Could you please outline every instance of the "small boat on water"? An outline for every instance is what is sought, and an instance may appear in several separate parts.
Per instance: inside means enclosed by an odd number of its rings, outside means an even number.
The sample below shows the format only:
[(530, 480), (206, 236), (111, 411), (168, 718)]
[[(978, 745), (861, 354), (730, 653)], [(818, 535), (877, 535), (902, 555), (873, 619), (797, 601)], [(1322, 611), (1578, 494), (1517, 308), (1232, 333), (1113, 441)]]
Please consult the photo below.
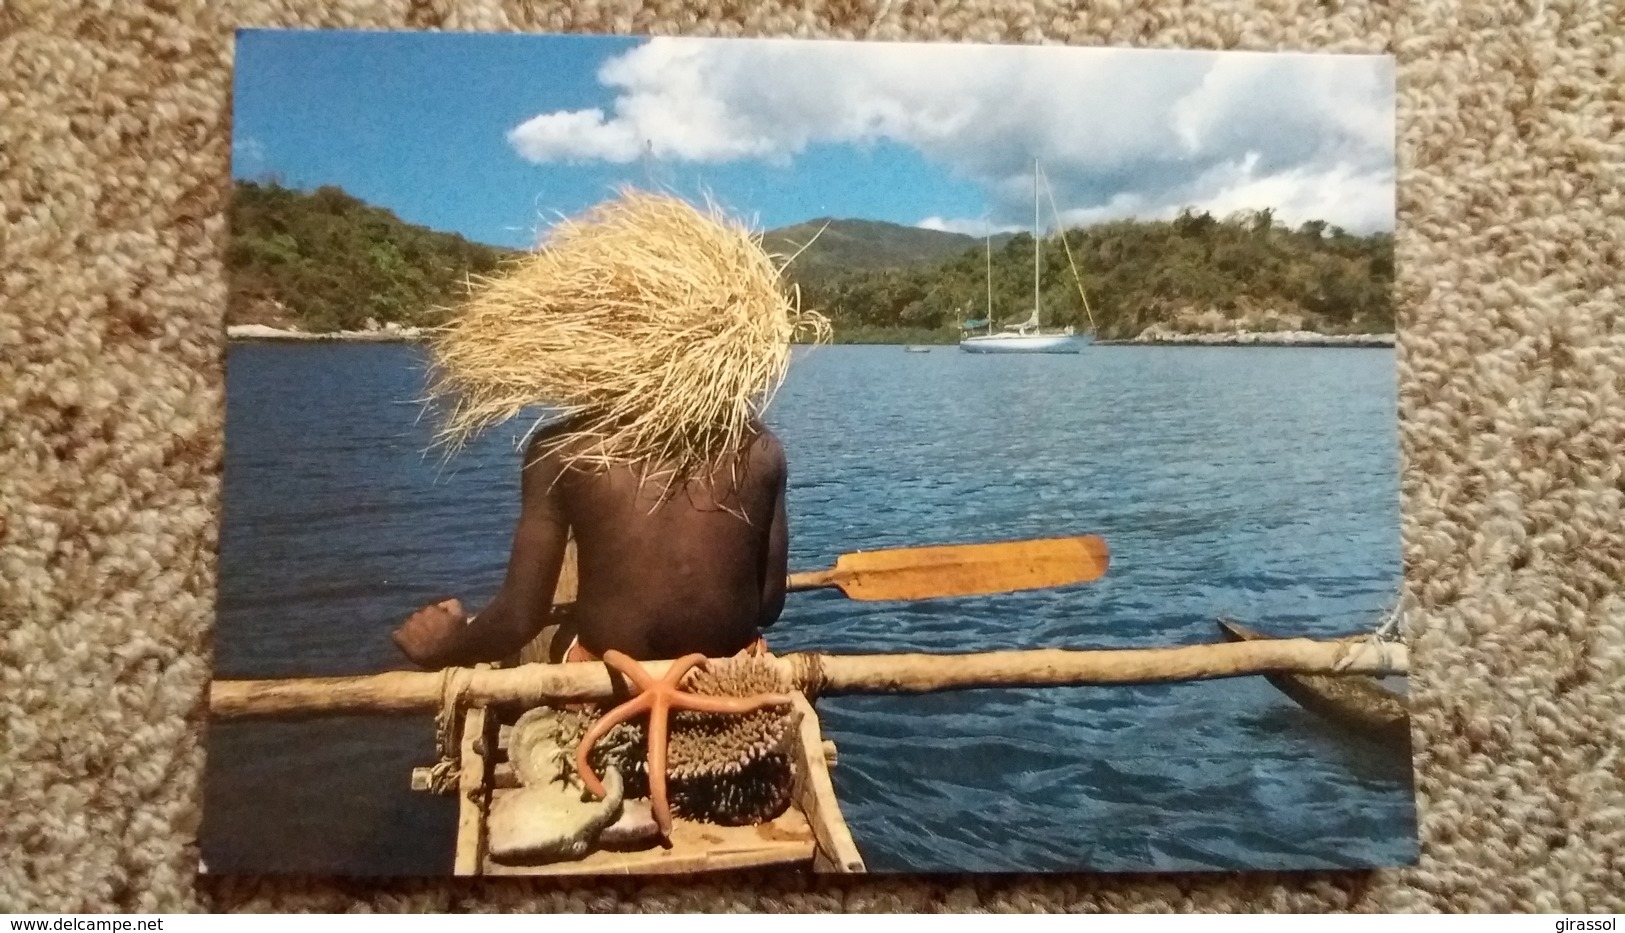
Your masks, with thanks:
[(931, 348), (927, 346), (914, 346), (913, 345), (905, 347), (905, 351), (911, 353), (927, 353), (931, 352)]
[[(1221, 623), (1235, 644), (1185, 645), (1161, 649), (1043, 649), (945, 654), (793, 654), (710, 661), (693, 670), (694, 660), (637, 662), (610, 653), (603, 664), (563, 662), (573, 641), (565, 610), (527, 646), (499, 664), (340, 677), (212, 682), (210, 714), (226, 720), (348, 714), (434, 714), (436, 763), (412, 771), (412, 789), (456, 796), (459, 814), (452, 873), (462, 876), (690, 873), (772, 866), (827, 873), (865, 872), (830, 779), (835, 747), (824, 739), (813, 698), (857, 694), (912, 694), (993, 687), (1134, 684), (1262, 675), (1291, 693), (1297, 683), (1313, 688), (1293, 698), (1381, 734), (1408, 737), (1403, 698), (1383, 690), (1354, 700), (1323, 680), (1368, 681), (1409, 670), (1403, 644), (1285, 638), (1279, 644), (1228, 619)], [(1099, 580), (1109, 564), (1105, 542), (1093, 535), (1062, 538), (860, 551), (842, 554), (832, 568), (789, 574), (787, 591), (836, 589), (852, 600), (895, 601), (1048, 589)], [(688, 725), (615, 735), (620, 723), (653, 709), (631, 702), (606, 667), (618, 670), (642, 692), (670, 691), (687, 670), (699, 676), (653, 708), (704, 710), (697, 696), (748, 698), (745, 713), (759, 703), (790, 708), (787, 714)], [(556, 607), (575, 602), (578, 586), (574, 541), (568, 543), (554, 595)], [(674, 783), (651, 787), (645, 775), (662, 761)], [(587, 735), (600, 762), (582, 763), (577, 756)], [(584, 793), (594, 771), (604, 779), (597, 796)], [(1379, 639), (1398, 622), (1397, 614), (1376, 631)], [(678, 741), (652, 744), (660, 733)], [(593, 708), (615, 709), (598, 719)]]
[[(1304, 708), (1328, 720), (1387, 743), (1399, 745), (1409, 743), (1410, 728), (1405, 696), (1385, 687), (1376, 677), (1281, 674), (1265, 675), (1270, 684)], [(1232, 619), (1220, 617), (1218, 624), (1226, 639), (1235, 642), (1266, 640), (1273, 637), (1250, 628)]]
[(1060, 334), (1046, 334), (1019, 332), (1006, 332), (968, 337), (961, 342), (961, 349), (966, 352), (982, 354), (1009, 353), (1050, 353), (1077, 354), (1086, 341), (1071, 333), (1070, 329)]
[(1059, 354), (1076, 354), (1091, 341), (1091, 334), (1078, 335), (1072, 325), (1058, 331), (1045, 332), (1042, 328), (1040, 300), (1041, 278), (1040, 274), (1042, 239), (1039, 220), (1039, 166), (1034, 162), (1034, 236), (1033, 307), (1030, 316), (1019, 324), (1007, 325), (1003, 331), (995, 331), (992, 308), (991, 238), (984, 238), (987, 255), (987, 312), (983, 319), (964, 322), (962, 328), (969, 331), (985, 327), (988, 333), (968, 336), (962, 339), (959, 347), (966, 352), (981, 354), (1034, 353)]

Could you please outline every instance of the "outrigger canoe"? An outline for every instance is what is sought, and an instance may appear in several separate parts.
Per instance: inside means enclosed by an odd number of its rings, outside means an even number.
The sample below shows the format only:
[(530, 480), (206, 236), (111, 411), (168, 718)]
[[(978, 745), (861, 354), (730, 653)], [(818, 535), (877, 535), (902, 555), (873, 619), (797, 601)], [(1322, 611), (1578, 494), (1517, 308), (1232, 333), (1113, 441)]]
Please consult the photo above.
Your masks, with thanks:
[[(1226, 631), (1241, 643), (1112, 649), (1047, 648), (943, 654), (837, 654), (802, 652), (762, 658), (782, 678), (800, 715), (796, 731), (782, 734), (785, 769), (772, 819), (738, 828), (675, 820), (667, 845), (635, 851), (592, 849), (613, 803), (594, 809), (588, 801), (541, 802), (538, 785), (524, 788), (505, 748), (513, 733), (533, 785), (546, 740), (517, 720), (535, 707), (621, 702), (624, 688), (608, 665), (556, 662), (558, 639), (543, 635), (505, 664), (334, 677), (214, 681), (210, 687), (210, 715), (222, 720), (350, 715), (435, 715), (437, 764), (413, 771), (413, 788), (458, 794), (460, 810), (453, 871), (459, 875), (688, 873), (773, 865), (847, 874), (865, 870), (829, 781), (835, 749), (823, 739), (812, 698), (857, 694), (920, 695), (944, 690), (1165, 683), (1267, 674), (1278, 686), (1406, 673), (1409, 656), (1403, 644), (1265, 638), (1233, 624)], [(906, 600), (1048, 588), (1095, 580), (1106, 570), (1107, 552), (1099, 538), (1086, 537), (844, 553), (830, 570), (791, 574), (789, 590), (835, 588), (851, 600)], [(1325, 707), (1379, 729), (1392, 728), (1396, 710), (1345, 702)], [(574, 602), (577, 583), (571, 547), (554, 595), (556, 605)], [(516, 860), (522, 852), (567, 853), (568, 857), (532, 864)], [(658, 678), (674, 661), (637, 662)], [(1338, 691), (1322, 684), (1319, 699), (1334, 698)], [(577, 804), (587, 804), (586, 822), (577, 822)], [(1401, 718), (1404, 704), (1389, 695)]]
[[(1333, 722), (1388, 743), (1409, 743), (1410, 727), (1405, 697), (1383, 686), (1377, 678), (1365, 676), (1337, 676), (1277, 673), (1265, 675), (1269, 683), (1304, 708)], [(1259, 632), (1231, 619), (1219, 618), (1218, 625), (1228, 641), (1239, 642), (1270, 640), (1272, 636)]]

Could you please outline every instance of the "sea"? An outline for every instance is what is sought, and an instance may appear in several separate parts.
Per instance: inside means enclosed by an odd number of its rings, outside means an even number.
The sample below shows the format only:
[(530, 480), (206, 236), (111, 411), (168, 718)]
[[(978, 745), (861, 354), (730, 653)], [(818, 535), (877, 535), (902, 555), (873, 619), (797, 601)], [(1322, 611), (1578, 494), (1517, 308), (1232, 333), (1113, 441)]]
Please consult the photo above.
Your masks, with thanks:
[[(856, 652), (1152, 647), (1220, 642), (1215, 617), (1228, 614), (1270, 634), (1336, 637), (1371, 629), (1397, 598), (1401, 581), (1396, 372), (1392, 349), (1091, 346), (1078, 355), (978, 356), (947, 347), (911, 354), (896, 346), (801, 347), (766, 417), (788, 450), (791, 569), (826, 569), (844, 551), (1097, 533), (1111, 548), (1110, 571), (1099, 581), (1055, 590), (911, 602), (855, 602), (829, 590), (794, 594), (768, 638), (775, 651)], [(1418, 853), (1410, 754), (1320, 721), (1256, 677), (1165, 685), (975, 690), (919, 696), (827, 697), (819, 703), (824, 732), (840, 749), (834, 786), (858, 847), (872, 871), (928, 872), (1293, 870), (1407, 865)], [(222, 679), (341, 675), (410, 668), (389, 635), (416, 607), (450, 594), (477, 610), (502, 581), (518, 506), (520, 423), (449, 458), (432, 447), (434, 422), (424, 411), (424, 349), (409, 344), (243, 344), (231, 345), (215, 670)], [(410, 770), (435, 760), (432, 717), (216, 723), (209, 726), (202, 853), (210, 873), (441, 874), (451, 871), (456, 801), (410, 790)]]

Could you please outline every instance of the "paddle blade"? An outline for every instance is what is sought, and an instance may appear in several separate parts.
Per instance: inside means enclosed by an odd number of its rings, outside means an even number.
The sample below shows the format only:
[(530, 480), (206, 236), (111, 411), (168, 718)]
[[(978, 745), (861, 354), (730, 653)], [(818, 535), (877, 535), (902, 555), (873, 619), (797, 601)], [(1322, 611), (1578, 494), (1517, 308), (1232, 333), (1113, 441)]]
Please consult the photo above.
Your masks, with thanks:
[(977, 595), (1066, 586), (1098, 579), (1108, 568), (1108, 550), (1103, 539), (1091, 536), (995, 543), (908, 548), (842, 554), (828, 578), (851, 599), (871, 601), (920, 599)]

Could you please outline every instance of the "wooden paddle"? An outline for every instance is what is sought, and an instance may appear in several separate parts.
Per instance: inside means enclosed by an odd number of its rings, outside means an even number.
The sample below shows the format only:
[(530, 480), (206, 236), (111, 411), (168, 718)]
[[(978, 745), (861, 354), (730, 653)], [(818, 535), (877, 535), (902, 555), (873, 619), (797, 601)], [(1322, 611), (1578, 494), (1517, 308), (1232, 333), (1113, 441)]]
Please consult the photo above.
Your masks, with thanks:
[(1106, 571), (1110, 559), (1105, 541), (1096, 536), (1073, 537), (975, 544), (920, 547), (854, 552), (841, 555), (831, 570), (791, 574), (787, 583), (790, 592), (836, 587), (849, 598), (862, 601), (905, 600), (981, 595), (1065, 586), (1099, 579)]
[[(989, 594), (1065, 586), (1097, 580), (1105, 573), (1109, 562), (1107, 544), (1097, 535), (991, 543), (914, 547), (843, 553), (831, 570), (791, 573), (786, 586), (790, 592), (837, 588), (848, 597), (859, 601), (910, 600)], [(570, 541), (554, 594), (554, 605), (574, 603), (579, 585), (574, 540)]]

